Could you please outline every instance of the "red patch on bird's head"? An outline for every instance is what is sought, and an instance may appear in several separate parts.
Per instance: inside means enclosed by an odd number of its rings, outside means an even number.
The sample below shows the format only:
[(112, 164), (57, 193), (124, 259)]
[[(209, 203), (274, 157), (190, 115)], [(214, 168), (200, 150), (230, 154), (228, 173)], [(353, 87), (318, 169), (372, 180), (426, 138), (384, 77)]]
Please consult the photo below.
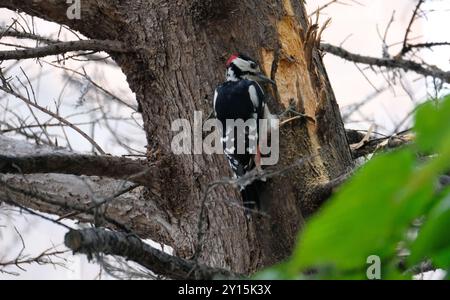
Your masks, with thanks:
[(234, 53), (228, 60), (226, 64), (227, 68), (228, 67), (233, 63), (233, 61), (239, 57), (239, 54), (238, 53)]

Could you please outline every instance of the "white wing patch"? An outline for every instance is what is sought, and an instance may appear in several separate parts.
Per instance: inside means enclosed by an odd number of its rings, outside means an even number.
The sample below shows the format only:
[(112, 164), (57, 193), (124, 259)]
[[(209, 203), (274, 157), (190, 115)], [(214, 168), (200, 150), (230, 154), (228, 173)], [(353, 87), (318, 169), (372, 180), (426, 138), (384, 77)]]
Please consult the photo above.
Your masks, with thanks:
[(252, 102), (255, 109), (256, 110), (259, 106), (259, 98), (255, 86), (251, 85), (249, 88), (249, 92), (250, 98)]
[(216, 111), (216, 103), (218, 96), (218, 92), (216, 88), (214, 96), (213, 105), (214, 111)]
[(258, 86), (258, 87), (260, 91), (262, 94), (262, 95), (266, 95), (264, 93), (264, 91), (261, 87), (259, 83), (256, 81), (253, 82)]

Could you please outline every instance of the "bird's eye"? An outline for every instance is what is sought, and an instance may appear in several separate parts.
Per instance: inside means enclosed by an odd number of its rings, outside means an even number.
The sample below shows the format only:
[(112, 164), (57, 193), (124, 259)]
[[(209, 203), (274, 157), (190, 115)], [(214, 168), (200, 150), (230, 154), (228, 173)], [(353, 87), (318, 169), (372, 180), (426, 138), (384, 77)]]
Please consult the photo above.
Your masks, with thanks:
[(250, 67), (253, 69), (256, 69), (257, 68), (257, 64), (255, 62), (251, 62), (253, 63), (250, 63)]

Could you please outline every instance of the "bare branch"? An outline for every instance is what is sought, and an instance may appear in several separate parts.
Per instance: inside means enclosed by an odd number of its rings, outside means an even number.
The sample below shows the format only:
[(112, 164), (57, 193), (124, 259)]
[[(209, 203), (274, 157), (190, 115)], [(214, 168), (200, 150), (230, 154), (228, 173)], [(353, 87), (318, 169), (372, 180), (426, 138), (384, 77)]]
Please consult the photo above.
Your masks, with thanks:
[(403, 56), (405, 53), (409, 51), (408, 49), (407, 51), (408, 39), (409, 35), (411, 31), (412, 26), (414, 23), (418, 14), (420, 8), (424, 2), (424, 0), (419, 0), (413, 12), (413, 14), (411, 18), (407, 28), (405, 32), (405, 37), (404, 37), (402, 49), (399, 55), (399, 56)]
[(355, 159), (380, 151), (397, 148), (409, 144), (415, 140), (415, 136), (409, 131), (406, 131), (401, 133), (390, 136), (384, 137), (382, 138), (372, 139), (363, 143), (359, 148), (352, 149), (353, 157)]
[(61, 54), (74, 51), (95, 51), (116, 52), (125, 53), (134, 51), (120, 42), (108, 40), (79, 40), (81, 41), (58, 42), (46, 46), (22, 50), (0, 51), (0, 60), (16, 60), (42, 57)]
[[(153, 198), (141, 198), (142, 189), (134, 189), (134, 185), (128, 181), (105, 178), (76, 176), (60, 174), (18, 175), (4, 175), (0, 174), (0, 202), (9, 199), (14, 199), (15, 204), (48, 214), (57, 215), (64, 219), (75, 219), (82, 222), (95, 223), (94, 214), (100, 212), (101, 219), (110, 224), (108, 228), (125, 230), (124, 223), (131, 227), (141, 238), (148, 238), (169, 245), (173, 242), (171, 235), (175, 229), (167, 219), (167, 214)], [(0, 155), (12, 157), (29, 157), (34, 155), (43, 157), (52, 155), (64, 157), (74, 154), (68, 151), (44, 146), (38, 146), (22, 141), (18, 141), (0, 135)], [(132, 173), (132, 168), (145, 169), (146, 164), (140, 165), (140, 161), (131, 161), (132, 165), (123, 165)], [(103, 163), (107, 163), (108, 157), (103, 157), (107, 160), (96, 166), (101, 170)], [(77, 162), (75, 158), (71, 163), (76, 167)], [(151, 190), (158, 194), (158, 187)], [(122, 170), (117, 168), (118, 173), (121, 174)], [(17, 169), (14, 173), (20, 173)]]
[[(0, 273), (4, 273), (16, 276), (20, 275), (7, 269), (11, 267), (15, 267), (21, 270), (25, 270), (24, 266), (33, 264), (44, 265), (50, 265), (57, 266), (65, 268), (65, 259), (60, 256), (70, 251), (64, 250), (66, 251), (57, 250), (54, 248), (48, 249), (42, 252), (38, 256), (30, 257), (23, 254), (24, 247), (22, 251), (13, 259), (6, 261), (0, 261)], [(24, 245), (23, 239), (18, 232), (22, 243)]]
[(4, 84), (0, 88), (3, 91), (19, 99), (28, 105), (33, 107), (50, 116), (54, 118), (76, 131), (94, 146), (100, 154), (107, 154), (103, 150), (92, 138), (79, 128), (56, 113), (54, 113), (47, 109), (37, 104), (37, 102), (33, 102), (30, 98), (23, 95), (13, 90), (11, 86), (10, 86), (0, 70), (0, 78)]
[[(81, 7), (81, 13), (83, 20), (71, 19), (67, 17), (67, 11), (71, 4), (67, 3), (67, 1), (47, 1), (25, 0), (18, 1), (16, 0), (0, 0), (0, 6), (15, 11), (20, 11), (32, 16), (35, 16), (53, 22), (67, 25), (71, 28), (78, 31), (91, 38), (106, 39), (111, 39), (115, 34), (113, 23), (113, 17), (116, 16), (114, 20), (120, 23), (123, 20), (117, 20), (117, 8), (106, 11), (101, 9), (105, 4), (111, 2), (104, 0), (83, 0), (83, 3)], [(98, 24), (96, 30), (92, 30), (91, 24)], [(99, 23), (99, 15), (100, 15), (102, 19)]]
[(319, 7), (314, 11), (309, 14), (309, 15), (307, 16), (312, 17), (316, 15), (322, 11), (323, 10), (332, 5), (332, 4), (339, 3), (339, 0), (330, 0), (330, 1)]
[[(166, 213), (159, 210), (152, 199), (143, 199), (139, 196), (143, 191), (139, 189), (127, 192), (130, 183), (108, 179), (92, 178), (79, 178), (75, 176), (50, 174), (38, 175), (0, 175), (0, 200), (16, 207), (24, 207), (47, 214), (61, 216), (58, 221), (62, 219), (71, 219), (92, 224), (99, 220), (105, 227), (130, 233), (129, 227), (142, 238), (149, 238), (157, 242), (171, 245), (173, 241), (171, 235), (175, 229), (166, 219)], [(148, 216), (144, 221), (142, 216)]]
[(149, 165), (145, 160), (135, 160), (127, 158), (108, 156), (79, 155), (75, 154), (69, 155), (54, 154), (35, 156), (6, 156), (0, 154), (0, 173), (7, 174), (36, 174), (45, 173), (66, 174), (107, 177), (115, 179), (122, 179), (137, 183), (143, 186), (152, 187), (152, 184), (157, 176), (157, 167)]
[(94, 81), (86, 72), (83, 68), (83, 73), (67, 67), (60, 65), (55, 64), (48, 62), (44, 62), (49, 65), (60, 69), (77, 75), (85, 79), (91, 84), (106, 95), (110, 97), (114, 100), (121, 104), (126, 106), (137, 112), (138, 108), (130, 104), (102, 86)]
[(213, 268), (191, 261), (170, 255), (151, 247), (135, 236), (132, 235), (108, 231), (102, 229), (86, 229), (88, 230), (70, 231), (65, 237), (65, 245), (76, 253), (82, 253), (92, 257), (93, 254), (103, 253), (103, 254), (120, 256), (137, 263), (157, 274), (173, 279), (179, 279), (204, 280), (222, 278), (236, 278), (240, 276), (227, 270), (217, 268)]
[(320, 46), (321, 50), (332, 54), (352, 62), (370, 65), (370, 66), (374, 66), (390, 68), (397, 69), (402, 69), (406, 71), (413, 71), (417, 73), (425, 76), (429, 76), (434, 78), (438, 78), (450, 84), (450, 73), (442, 70), (436, 67), (425, 67), (421, 64), (409, 60), (405, 60), (400, 58), (379, 58), (364, 56), (357, 54), (352, 53), (340, 47), (335, 46), (328, 44), (321, 44)]
[(48, 44), (53, 44), (59, 42), (59, 41), (49, 38), (35, 34), (26, 32), (19, 31), (12, 28), (5, 28), (1, 26), (0, 27), (0, 37), (11, 37), (19, 39), (26, 39), (33, 40), (41, 42)]
[(450, 42), (425, 42), (427, 43), (408, 44), (406, 46), (402, 51), (404, 55), (414, 49), (430, 49), (435, 47), (444, 46), (450, 46)]
[[(309, 14), (308, 17), (311, 17), (315, 16), (320, 13), (327, 8), (334, 4), (349, 5), (351, 4), (341, 0), (328, 0), (330, 1), (326, 3), (319, 7), (314, 11)], [(352, 0), (348, 2), (352, 2), (359, 5), (363, 5), (362, 4), (357, 2), (357, 1)]]

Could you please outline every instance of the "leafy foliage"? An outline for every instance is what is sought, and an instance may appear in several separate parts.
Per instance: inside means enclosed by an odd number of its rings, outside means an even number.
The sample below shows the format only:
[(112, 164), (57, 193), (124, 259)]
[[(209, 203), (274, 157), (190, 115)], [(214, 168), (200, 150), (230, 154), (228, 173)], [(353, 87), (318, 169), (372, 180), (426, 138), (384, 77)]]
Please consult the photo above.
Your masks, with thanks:
[[(300, 234), (298, 244), (290, 260), (257, 275), (260, 278), (275, 278), (282, 279), (311, 278), (367, 279), (367, 258), (374, 255), (381, 259), (382, 279), (412, 278), (412, 274), (400, 269), (401, 264), (408, 269), (430, 258), (434, 266), (450, 271), (450, 189), (439, 190), (437, 186), (440, 177), (450, 170), (450, 95), (438, 101), (425, 103), (417, 111), (415, 125), (416, 143), (399, 150), (377, 155), (359, 170), (321, 210), (318, 214), (311, 218)], [(411, 238), (411, 233), (415, 233), (412, 223), (423, 220), (416, 238)], [(401, 258), (400, 253), (410, 253), (406, 260)]]

